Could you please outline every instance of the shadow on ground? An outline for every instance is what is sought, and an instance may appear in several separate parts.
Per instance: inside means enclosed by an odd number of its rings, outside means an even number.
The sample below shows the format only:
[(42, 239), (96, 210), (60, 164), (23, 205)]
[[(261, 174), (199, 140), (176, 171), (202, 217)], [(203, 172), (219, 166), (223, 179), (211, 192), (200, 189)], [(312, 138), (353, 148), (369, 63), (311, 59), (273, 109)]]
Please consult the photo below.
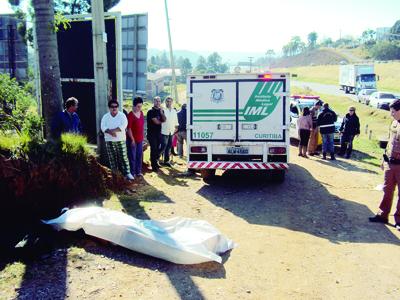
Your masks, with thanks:
[[(265, 173), (257, 172), (226, 172), (221, 176), (217, 176), (209, 185), (205, 185), (197, 192), (202, 196), (214, 204), (227, 210), (251, 224), (281, 227), (296, 231), (307, 233), (322, 238), (327, 239), (334, 243), (346, 242), (359, 243), (383, 243), (400, 245), (399, 239), (386, 227), (380, 224), (368, 223), (368, 217), (375, 215), (366, 205), (340, 198), (332, 194), (305, 169), (299, 165), (291, 164), (284, 183), (278, 184), (267, 182)], [(351, 190), (348, 196), (351, 200)]]
[(317, 162), (325, 165), (348, 171), (353, 171), (371, 174), (378, 174), (378, 172), (360, 167), (352, 163), (353, 158), (349, 159), (338, 159), (338, 157), (336, 154), (336, 158), (335, 162), (330, 160), (330, 155), (327, 155), (327, 160), (323, 160), (321, 156), (316, 156), (316, 158), (320, 158), (316, 160)]
[[(21, 260), (25, 265), (25, 270), (21, 284), (16, 290), (18, 299), (30, 299), (34, 298), (45, 299), (65, 299), (67, 295), (67, 287), (68, 277), (67, 273), (68, 251), (69, 247), (79, 247), (92, 254), (99, 255), (140, 268), (144, 268), (165, 273), (181, 299), (205, 299), (201, 291), (193, 280), (192, 276), (208, 278), (226, 278), (224, 264), (230, 256), (230, 251), (222, 255), (223, 260), (222, 264), (211, 262), (194, 265), (179, 265), (132, 251), (92, 237), (85, 235), (83, 231), (73, 232), (63, 231), (59, 233), (51, 230), (43, 234), (48, 237), (40, 252), (37, 247), (32, 247), (34, 253), (27, 259), (17, 255), (4, 259), (0, 259), (0, 271), (8, 265)], [(145, 202), (162, 202), (168, 204), (175, 203), (161, 191), (150, 185), (142, 178), (141, 187), (141, 192), (135, 192), (130, 195), (119, 195), (118, 200), (123, 211), (139, 219), (151, 219), (145, 210)], [(48, 226), (43, 229), (48, 231)]]
[[(379, 167), (379, 165), (373, 162), (377, 158), (366, 153), (355, 150), (353, 150), (352, 155), (350, 159), (342, 160), (336, 160), (334, 164), (328, 162), (331, 155), (327, 154), (328, 161), (322, 160), (322, 155), (314, 156), (317, 158), (321, 158), (319, 162), (323, 164), (328, 165), (339, 168), (344, 170), (360, 172), (373, 174), (377, 174), (377, 172), (363, 168), (361, 168), (351, 162), (354, 160), (376, 167)], [(295, 139), (291, 138), (290, 141), (291, 146), (298, 147), (299, 141)], [(335, 145), (335, 149), (336, 157), (338, 157), (339, 149), (340, 151), (340, 146)], [(297, 155), (299, 151), (296, 151), (291, 154), (293, 155)], [(318, 148), (318, 152), (322, 153), (320, 145)], [(291, 148), (291, 152), (295, 149)]]

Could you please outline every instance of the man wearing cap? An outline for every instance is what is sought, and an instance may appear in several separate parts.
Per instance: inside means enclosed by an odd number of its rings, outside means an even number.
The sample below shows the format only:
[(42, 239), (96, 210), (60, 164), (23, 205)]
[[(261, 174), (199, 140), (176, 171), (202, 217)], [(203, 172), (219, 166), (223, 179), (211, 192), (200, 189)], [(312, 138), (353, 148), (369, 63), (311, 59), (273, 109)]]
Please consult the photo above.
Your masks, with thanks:
[[(381, 167), (384, 171), (384, 182), (383, 189), (384, 195), (379, 207), (379, 210), (376, 216), (368, 218), (370, 222), (381, 223), (387, 224), (393, 201), (393, 198), (396, 185), (400, 188), (400, 98), (392, 102), (389, 107), (391, 115), (394, 119), (390, 127), (389, 134), (389, 139), (382, 162)], [(396, 209), (394, 216), (395, 224), (396, 229), (400, 231), (400, 194), (398, 190), (398, 197)]]
[(318, 154), (316, 151), (318, 144), (318, 135), (317, 120), (320, 109), (322, 105), (322, 101), (318, 100), (310, 110), (310, 114), (312, 118), (313, 128), (310, 133), (310, 137), (308, 145), (308, 151), (309, 155), (313, 156)]

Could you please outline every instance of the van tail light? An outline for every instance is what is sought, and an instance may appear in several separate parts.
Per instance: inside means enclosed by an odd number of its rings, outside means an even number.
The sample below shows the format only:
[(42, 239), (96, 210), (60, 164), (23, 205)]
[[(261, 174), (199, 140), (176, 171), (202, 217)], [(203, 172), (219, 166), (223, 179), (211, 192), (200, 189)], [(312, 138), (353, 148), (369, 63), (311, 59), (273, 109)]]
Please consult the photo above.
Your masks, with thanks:
[(207, 147), (203, 146), (194, 146), (190, 148), (191, 153), (206, 153), (207, 151)]
[(269, 150), (269, 154), (286, 154), (286, 148), (284, 147), (270, 147)]

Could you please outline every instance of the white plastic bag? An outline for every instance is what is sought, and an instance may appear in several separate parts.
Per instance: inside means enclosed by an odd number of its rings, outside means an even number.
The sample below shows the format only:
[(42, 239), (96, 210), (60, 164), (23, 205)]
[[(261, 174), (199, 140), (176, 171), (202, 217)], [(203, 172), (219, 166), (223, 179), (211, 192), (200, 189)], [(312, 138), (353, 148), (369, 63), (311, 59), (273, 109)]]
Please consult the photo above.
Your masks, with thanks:
[(223, 253), (235, 247), (235, 243), (224, 236), (214, 227), (206, 221), (183, 218), (178, 217), (166, 220), (159, 221), (147, 220), (140, 220), (121, 212), (114, 211), (99, 207), (88, 207), (86, 208), (76, 208), (67, 211), (57, 218), (43, 222), (52, 226), (58, 230), (64, 230), (75, 231), (82, 228), (86, 234), (94, 236), (114, 243), (132, 250), (173, 262), (179, 264), (195, 264), (210, 261), (215, 261), (221, 263), (222, 259), (218, 254)]

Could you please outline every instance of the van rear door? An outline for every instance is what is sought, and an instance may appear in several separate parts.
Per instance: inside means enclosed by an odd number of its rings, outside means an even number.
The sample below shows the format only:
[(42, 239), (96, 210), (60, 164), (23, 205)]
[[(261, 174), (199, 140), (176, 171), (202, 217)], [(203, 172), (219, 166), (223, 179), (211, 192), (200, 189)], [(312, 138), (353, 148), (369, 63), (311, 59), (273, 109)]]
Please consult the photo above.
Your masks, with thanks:
[(236, 141), (236, 122), (237, 118), (236, 91), (236, 82), (232, 81), (216, 80), (194, 80), (190, 81), (190, 125), (191, 123), (190, 137), (192, 141)]
[(284, 142), (286, 139), (286, 93), (286, 79), (263, 79), (261, 80), (254, 80), (250, 81), (246, 80), (240, 81), (238, 87), (239, 114), (238, 131), (238, 141), (275, 141)]

